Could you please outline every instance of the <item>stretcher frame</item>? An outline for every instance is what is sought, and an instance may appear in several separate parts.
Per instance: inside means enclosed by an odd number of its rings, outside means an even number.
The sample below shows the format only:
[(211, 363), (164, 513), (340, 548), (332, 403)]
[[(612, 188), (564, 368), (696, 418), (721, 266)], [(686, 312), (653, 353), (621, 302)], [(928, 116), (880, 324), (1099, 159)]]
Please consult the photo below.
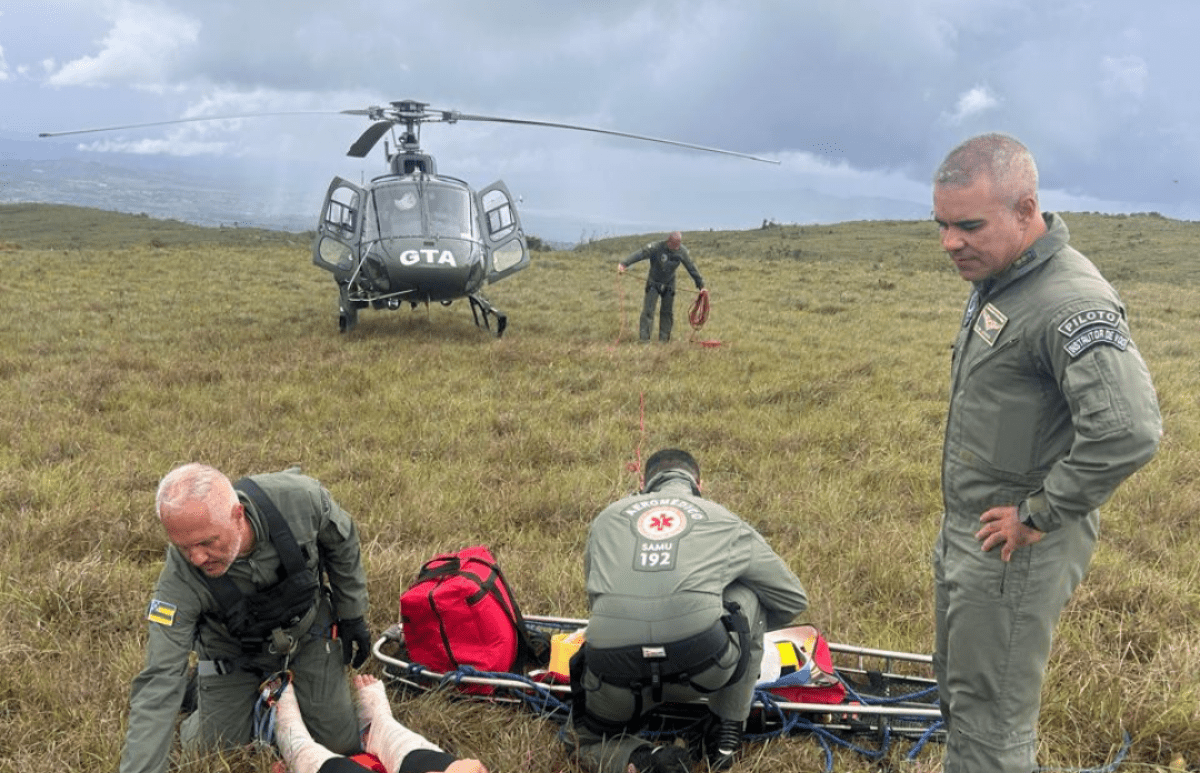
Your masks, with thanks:
[[(752, 738), (756, 729), (767, 735), (795, 729), (824, 731), (849, 736), (871, 733), (883, 739), (893, 736), (921, 740), (942, 740), (941, 713), (936, 704), (936, 682), (932, 677), (932, 656), (828, 642), (837, 676), (848, 686), (847, 698), (862, 697), (866, 700), (833, 704), (786, 701), (757, 690), (746, 737)], [(400, 622), (387, 629), (375, 642), (371, 652), (383, 664), (386, 680), (402, 689), (424, 692), (459, 684), (493, 687), (491, 694), (458, 693), (463, 698), (506, 704), (542, 705), (543, 713), (565, 722), (563, 706), (570, 707), (570, 685), (537, 679), (547, 671), (543, 667), (524, 674), (494, 674), (462, 669), (455, 672), (438, 672), (403, 659), (403, 626)], [(527, 627), (548, 634), (570, 632), (586, 626), (587, 620), (549, 616), (527, 616)], [(927, 697), (905, 701), (905, 694), (882, 696), (862, 693), (863, 684), (871, 681)], [(705, 714), (703, 697), (678, 708), (678, 719)], [(922, 670), (930, 675), (901, 672)]]

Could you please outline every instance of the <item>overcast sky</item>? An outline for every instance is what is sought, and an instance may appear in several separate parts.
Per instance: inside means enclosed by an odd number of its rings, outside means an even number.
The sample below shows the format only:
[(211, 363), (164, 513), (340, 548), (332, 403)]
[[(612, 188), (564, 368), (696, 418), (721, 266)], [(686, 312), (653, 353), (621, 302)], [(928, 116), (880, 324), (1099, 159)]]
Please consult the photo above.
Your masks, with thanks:
[(964, 138), (987, 131), (1006, 131), (1025, 141), (1039, 161), (1045, 209), (1117, 212), (1157, 211), (1173, 218), (1200, 219), (1199, 1), (1185, 0), (611, 0), (596, 3), (561, 0), (91, 0), (87, 2), (0, 0), (0, 139), (33, 139), (37, 133), (214, 115), (308, 111), (331, 113), (177, 125), (46, 140), (113, 160), (131, 153), (198, 155), (219, 170), (227, 157), (255, 176), (231, 174), (230, 187), (264, 183), (283, 206), (314, 212), (334, 174), (355, 180), (383, 171), (382, 142), (365, 164), (343, 153), (369, 121), (335, 112), (409, 98), (466, 113), (573, 123), (755, 154), (782, 162), (775, 165), (578, 132), (487, 123), (426, 124), (421, 145), (437, 158), (439, 170), (481, 187), (500, 177), (518, 197), (526, 222), (588, 223), (599, 235), (680, 229), (757, 227), (765, 218), (784, 223), (924, 217), (930, 212), (929, 176), (947, 150)]

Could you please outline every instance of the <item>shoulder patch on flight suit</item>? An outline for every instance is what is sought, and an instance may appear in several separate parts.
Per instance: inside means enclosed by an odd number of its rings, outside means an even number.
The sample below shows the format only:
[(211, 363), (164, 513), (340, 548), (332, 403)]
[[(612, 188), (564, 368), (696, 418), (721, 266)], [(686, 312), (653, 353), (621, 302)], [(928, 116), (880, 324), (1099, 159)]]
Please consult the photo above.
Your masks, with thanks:
[(174, 605), (154, 598), (150, 603), (146, 615), (146, 620), (155, 623), (169, 627), (173, 625), (177, 607)]
[(1008, 317), (1001, 312), (993, 304), (988, 303), (982, 309), (975, 323), (974, 330), (989, 346), (993, 345), (1008, 321)]
[(1112, 328), (1116, 328), (1120, 324), (1121, 316), (1119, 312), (1103, 308), (1082, 311), (1074, 314), (1069, 317), (1057, 328), (1060, 333), (1069, 337), (1090, 326), (1101, 325)]
[(1124, 352), (1130, 341), (1129, 337), (1122, 334), (1119, 330), (1104, 326), (1092, 326), (1067, 341), (1063, 348), (1073, 359), (1094, 346), (1100, 344), (1112, 346)]
[(1062, 347), (1073, 359), (1094, 346), (1100, 344), (1112, 346), (1122, 351), (1126, 350), (1130, 342), (1130, 338), (1118, 329), (1122, 316), (1119, 312), (1104, 308), (1098, 308), (1081, 311), (1070, 316), (1057, 328), (1058, 332), (1069, 339)]

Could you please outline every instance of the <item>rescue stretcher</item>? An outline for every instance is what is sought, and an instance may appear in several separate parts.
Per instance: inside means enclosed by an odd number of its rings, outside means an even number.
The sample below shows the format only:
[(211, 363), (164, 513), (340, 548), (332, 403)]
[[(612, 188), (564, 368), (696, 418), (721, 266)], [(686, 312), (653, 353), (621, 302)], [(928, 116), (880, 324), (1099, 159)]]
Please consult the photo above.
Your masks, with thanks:
[[(829, 690), (782, 689), (789, 677), (759, 683), (745, 737), (749, 741), (795, 733), (815, 734), (827, 751), (827, 769), (832, 769), (831, 746), (842, 746), (872, 757), (883, 757), (893, 737), (915, 742), (908, 755), (913, 758), (927, 742), (945, 740), (930, 656), (826, 642), (832, 673), (823, 675), (825, 685), (837, 685), (844, 693), (837, 702), (830, 702)], [(466, 666), (450, 672), (438, 672), (407, 659), (401, 622), (387, 629), (374, 643), (373, 655), (382, 665), (387, 683), (400, 690), (422, 692), (443, 689), (454, 689), (464, 698), (525, 707), (544, 717), (564, 723), (570, 711), (571, 693), (561, 662), (556, 672), (542, 665), (523, 673), (481, 672)], [(703, 720), (707, 712), (703, 697), (688, 704), (670, 704), (657, 708), (641, 732), (649, 736), (669, 736)], [(581, 630), (588, 621), (574, 618), (526, 616), (525, 625), (531, 633), (550, 639)], [(800, 628), (816, 632), (808, 626), (767, 634), (781, 640)], [(775, 648), (764, 646), (764, 674)], [(874, 749), (861, 746), (860, 739), (874, 737)], [(820, 695), (820, 701), (805, 700), (805, 694)]]

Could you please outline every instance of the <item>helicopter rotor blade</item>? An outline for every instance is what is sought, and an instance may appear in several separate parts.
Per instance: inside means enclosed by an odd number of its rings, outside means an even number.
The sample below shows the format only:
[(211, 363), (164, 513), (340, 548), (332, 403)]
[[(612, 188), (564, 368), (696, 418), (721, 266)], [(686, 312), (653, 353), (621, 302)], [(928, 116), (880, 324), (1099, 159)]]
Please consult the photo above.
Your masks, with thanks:
[(697, 150), (734, 156), (756, 161), (779, 165), (780, 161), (738, 152), (677, 141), (605, 129), (553, 122), (464, 114), (453, 111), (448, 111), (444, 120), (451, 122), (458, 120), (470, 120), (529, 125), (585, 131), (682, 147)]
[(335, 111), (293, 111), (197, 117), (95, 128), (39, 133), (42, 138), (145, 128), (197, 122), (280, 116), (317, 115), (348, 115), (365, 116), (375, 121), (350, 148), (347, 155), (358, 158), (365, 157), (383, 135), (394, 125), (400, 122), (417, 124), (430, 121), (452, 123), (462, 120), (503, 123), (575, 130), (652, 142), (779, 165), (780, 161), (734, 151), (614, 130), (555, 122), (460, 113), (456, 111), (427, 111), (425, 103), (403, 102), (394, 104), (395, 108), (376, 107)]
[(41, 132), (38, 136), (43, 138), (134, 129), (186, 123), (276, 116), (315, 115), (324, 115), (337, 114), (337, 111), (290, 111), (280, 112), (186, 118), (116, 126), (51, 132)]
[(388, 120), (374, 123), (356, 140), (347, 152), (348, 157), (361, 158), (366, 156), (382, 136), (390, 130), (395, 122)]

